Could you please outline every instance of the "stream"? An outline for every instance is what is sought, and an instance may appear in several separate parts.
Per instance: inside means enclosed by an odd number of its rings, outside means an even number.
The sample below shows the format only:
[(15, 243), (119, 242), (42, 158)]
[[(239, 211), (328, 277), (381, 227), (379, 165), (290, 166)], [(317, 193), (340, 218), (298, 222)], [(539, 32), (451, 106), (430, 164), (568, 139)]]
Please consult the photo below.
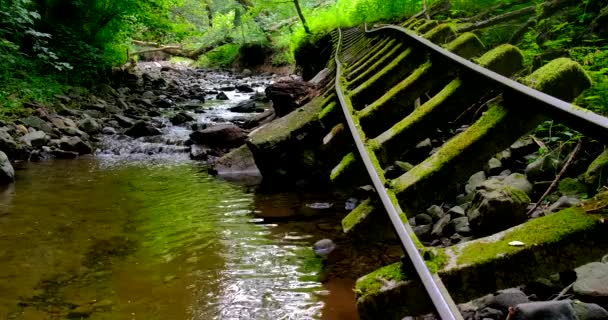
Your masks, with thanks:
[[(321, 279), (323, 261), (310, 250), (314, 241), (338, 236), (344, 201), (328, 195), (269, 191), (256, 184), (230, 182), (209, 175), (204, 165), (190, 160), (182, 145), (191, 131), (187, 128), (171, 125), (163, 116), (157, 120), (167, 122), (160, 139), (130, 138), (123, 136), (104, 136), (96, 155), (75, 160), (53, 160), (36, 163), (24, 163), (17, 167), (16, 182), (0, 191), (0, 319), (114, 319), (176, 319), (356, 319), (354, 278)], [(212, 101), (213, 111), (198, 115), (195, 121), (205, 123), (238, 116), (224, 110), (249, 96), (240, 95), (226, 102)], [(266, 216), (283, 216), (285, 211), (307, 218), (288, 221), (260, 218)], [(330, 209), (320, 204), (333, 203)]]

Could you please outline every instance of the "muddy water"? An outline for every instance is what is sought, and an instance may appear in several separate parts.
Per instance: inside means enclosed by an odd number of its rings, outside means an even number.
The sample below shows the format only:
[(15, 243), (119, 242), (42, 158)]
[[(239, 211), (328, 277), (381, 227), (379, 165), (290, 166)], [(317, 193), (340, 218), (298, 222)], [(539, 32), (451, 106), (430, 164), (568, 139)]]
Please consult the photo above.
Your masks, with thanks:
[[(312, 203), (329, 201), (321, 196), (313, 195), (263, 193), (255, 187), (239, 185), (209, 177), (204, 169), (191, 162), (138, 163), (134, 162), (109, 163), (99, 158), (71, 161), (53, 161), (27, 165), (27, 170), (18, 170), (16, 184), (0, 192), (0, 319), (176, 319), (356, 319), (351, 279), (331, 279), (323, 284), (319, 280), (322, 263), (309, 249), (314, 241), (337, 233), (337, 215), (327, 210), (317, 214)], [(308, 219), (288, 223), (261, 219), (265, 211), (277, 212), (282, 210), (305, 211)]]

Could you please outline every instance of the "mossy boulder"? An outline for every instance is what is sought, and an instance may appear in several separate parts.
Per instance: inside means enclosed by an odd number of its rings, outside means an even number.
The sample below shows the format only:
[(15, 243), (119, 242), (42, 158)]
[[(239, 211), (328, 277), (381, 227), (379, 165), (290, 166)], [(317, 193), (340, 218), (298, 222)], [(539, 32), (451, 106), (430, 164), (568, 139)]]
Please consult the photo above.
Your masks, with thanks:
[(502, 75), (508, 76), (523, 68), (523, 62), (524, 60), (522, 52), (516, 46), (505, 44), (491, 50), (475, 61), (480, 65)]
[(559, 182), (558, 186), (558, 190), (562, 195), (567, 196), (586, 197), (588, 191), (587, 186), (583, 183), (573, 178), (564, 178)]
[(471, 209), (467, 215), (474, 233), (480, 235), (487, 235), (495, 233), (524, 222), (527, 220), (526, 210), (531, 201), (525, 192), (516, 188), (512, 187), (497, 179), (489, 179), (477, 188)]
[(475, 34), (469, 32), (461, 35), (453, 41), (449, 43), (445, 46), (446, 49), (460, 56), (468, 59), (474, 57), (481, 55), (485, 49), (484, 45), (481, 41)]
[(583, 91), (591, 86), (592, 80), (579, 63), (567, 58), (559, 58), (550, 62), (527, 77), (524, 81), (525, 84), (545, 93), (556, 96), (565, 101), (572, 101)]
[(441, 24), (432, 29), (426, 33), (425, 33), (423, 37), (434, 43), (439, 44), (443, 44), (447, 42), (456, 37), (456, 32), (454, 27), (448, 24)]
[(588, 168), (584, 175), (584, 179), (585, 183), (591, 186), (595, 190), (600, 188), (608, 183), (608, 148), (594, 160)]

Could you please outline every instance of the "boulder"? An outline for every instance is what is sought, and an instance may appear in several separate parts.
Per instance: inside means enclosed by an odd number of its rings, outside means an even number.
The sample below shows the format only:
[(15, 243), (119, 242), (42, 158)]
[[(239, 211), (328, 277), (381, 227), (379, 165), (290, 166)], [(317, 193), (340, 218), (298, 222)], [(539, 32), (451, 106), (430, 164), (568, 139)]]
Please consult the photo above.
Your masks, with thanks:
[(180, 125), (190, 121), (193, 121), (194, 119), (192, 116), (185, 112), (179, 112), (170, 119), (170, 120), (173, 125)]
[(239, 103), (235, 106), (228, 109), (232, 112), (241, 113), (263, 112), (265, 110), (262, 108), (258, 108), (254, 100), (247, 100)]
[(229, 98), (224, 92), (220, 92), (216, 97), (217, 100), (229, 100)]
[(78, 152), (68, 151), (57, 149), (55, 149), (51, 151), (51, 153), (55, 158), (60, 159), (74, 159), (78, 157)]
[(608, 149), (607, 149), (594, 160), (588, 168), (584, 175), (584, 179), (585, 183), (589, 185), (594, 189), (598, 189), (608, 183)]
[(100, 132), (102, 127), (101, 126), (95, 119), (91, 118), (84, 118), (83, 120), (79, 121), (78, 126), (79, 129), (87, 133), (88, 134), (92, 135), (96, 134)]
[(465, 186), (465, 190), (467, 194), (472, 193), (474, 192), (476, 188), (482, 184), (486, 179), (486, 175), (484, 171), (479, 171), (471, 176)]
[(559, 181), (558, 187), (558, 191), (564, 196), (581, 197), (587, 197), (588, 193), (587, 186), (583, 183), (573, 178), (564, 178)]
[(267, 87), (265, 91), (267, 96), (273, 103), (273, 107), (277, 116), (281, 117), (302, 106), (319, 94), (317, 93), (316, 86), (307, 82), (296, 80), (286, 80), (282, 81), (276, 82)]
[(447, 214), (437, 221), (433, 227), (432, 231), (431, 232), (431, 236), (437, 238), (444, 235), (444, 228), (447, 226), (451, 219), (451, 215)]
[(4, 152), (7, 155), (12, 158), (13, 157), (21, 150), (21, 146), (18, 145), (13, 138), (8, 132), (8, 128), (4, 127), (5, 128), (0, 128), (0, 151)]
[(577, 277), (575, 284), (574, 282), (573, 290), (579, 299), (586, 301), (596, 303), (608, 309), (608, 264), (599, 262), (594, 262), (575, 269)]
[(63, 136), (60, 141), (60, 148), (65, 151), (69, 151), (78, 153), (80, 155), (91, 154), (93, 150), (91, 146), (78, 137), (73, 136), (69, 137)]
[(238, 91), (247, 93), (251, 93), (255, 91), (251, 86), (244, 84), (240, 84), (242, 85), (237, 85), (236, 88)]
[(469, 225), (469, 221), (467, 217), (459, 217), (452, 220), (447, 224), (443, 230), (443, 235), (446, 236), (450, 236), (456, 233), (461, 234), (459, 235), (467, 236), (472, 233)]
[(533, 190), (533, 186), (528, 180), (525, 175), (518, 173), (513, 173), (508, 176), (503, 180), (503, 184), (510, 187), (514, 189), (517, 189), (524, 192), (529, 195), (531, 194)]
[(527, 208), (530, 203), (530, 199), (525, 192), (505, 184), (501, 181), (496, 179), (491, 179), (486, 181), (476, 189), (472, 204), (472, 208), (468, 213), (469, 222), (475, 234), (482, 236), (492, 234), (506, 229), (524, 222), (527, 220)]
[(125, 134), (132, 137), (137, 138), (147, 136), (152, 136), (159, 135), (162, 133), (159, 129), (144, 121), (137, 121), (132, 127), (125, 131)]
[(120, 126), (124, 128), (128, 128), (132, 127), (135, 123), (134, 120), (128, 117), (121, 115), (114, 115), (113, 118), (117, 121)]
[(15, 173), (13, 168), (7, 156), (4, 152), (0, 151), (0, 184), (7, 184), (13, 182)]
[(190, 158), (193, 160), (199, 160), (203, 161), (208, 160), (209, 156), (208, 152), (207, 151), (204, 147), (200, 145), (195, 144), (191, 146), (190, 153)]
[(608, 312), (596, 304), (592, 304), (569, 300), (564, 300), (560, 301), (555, 301), (535, 302), (523, 303), (518, 305), (514, 308), (510, 318), (512, 320), (593, 320), (608, 319)]
[(526, 175), (529, 179), (534, 181), (547, 180), (553, 180), (561, 168), (562, 162), (559, 156), (559, 151), (557, 148), (555, 151), (542, 155), (533, 162), (528, 165), (525, 170)]
[(218, 125), (202, 130), (193, 132), (190, 137), (195, 143), (205, 145), (212, 147), (229, 148), (237, 147), (241, 145), (245, 142), (247, 135), (244, 130), (233, 124), (221, 124), (223, 125)]
[(105, 135), (115, 135), (117, 133), (115, 129), (111, 127), (105, 127), (102, 129), (102, 133)]
[(496, 158), (491, 158), (488, 162), (485, 168), (485, 171), (490, 175), (495, 175), (499, 174), (502, 170), (503, 169), (503, 165), (501, 161)]
[(39, 148), (45, 145), (48, 141), (48, 137), (45, 132), (41, 131), (35, 131), (25, 135), (19, 139), (22, 142), (27, 145), (35, 148)]
[(34, 116), (29, 116), (27, 117), (22, 119), (18, 121), (19, 123), (24, 125), (25, 127), (32, 128), (43, 131), (46, 133), (51, 133), (53, 128), (52, 127), (49, 123), (38, 117)]

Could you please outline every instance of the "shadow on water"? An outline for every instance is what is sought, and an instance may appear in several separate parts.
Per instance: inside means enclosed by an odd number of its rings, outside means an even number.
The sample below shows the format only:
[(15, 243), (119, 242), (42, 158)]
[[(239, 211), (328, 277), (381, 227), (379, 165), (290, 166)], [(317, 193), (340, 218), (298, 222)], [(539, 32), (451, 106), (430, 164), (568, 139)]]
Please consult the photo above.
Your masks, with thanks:
[[(328, 201), (317, 195), (275, 194), (260, 193), (252, 186), (240, 185), (212, 178), (193, 164), (124, 164), (108, 165), (90, 159), (73, 161), (52, 161), (28, 165), (27, 170), (19, 170), (16, 184), (0, 192), (0, 319), (175, 319), (356, 319), (352, 279), (329, 279), (323, 285), (319, 280), (322, 261), (315, 257), (310, 248), (316, 240), (338, 234), (339, 216), (330, 208), (321, 210), (311, 203)], [(306, 218), (287, 223), (276, 219), (263, 219), (262, 216), (281, 216), (281, 212), (303, 214)]]

